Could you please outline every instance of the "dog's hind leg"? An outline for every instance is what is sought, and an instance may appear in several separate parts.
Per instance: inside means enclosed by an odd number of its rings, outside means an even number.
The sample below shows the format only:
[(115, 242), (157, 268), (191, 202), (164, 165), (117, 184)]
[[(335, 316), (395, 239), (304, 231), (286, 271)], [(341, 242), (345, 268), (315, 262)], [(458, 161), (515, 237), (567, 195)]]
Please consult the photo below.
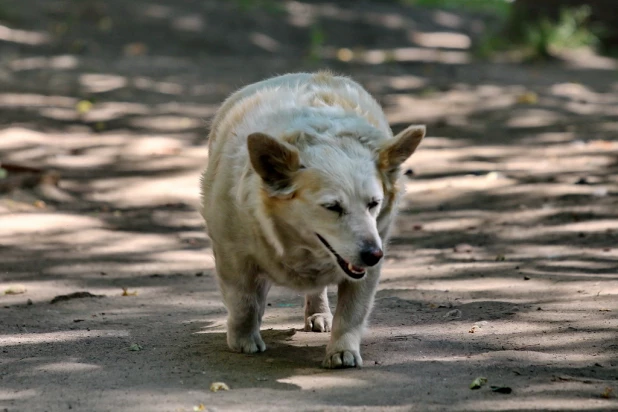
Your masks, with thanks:
[(338, 285), (338, 301), (333, 323), (331, 338), (326, 350), (326, 356), (323, 363), (323, 367), (330, 368), (337, 368), (358, 367), (362, 366), (362, 359), (360, 355), (360, 344), (364, 328), (373, 303), (375, 292), (379, 278), (380, 268), (370, 268), (366, 277), (360, 281), (345, 280)]
[(220, 259), (217, 263), (217, 270), (219, 277), (219, 283), (228, 313), (227, 326), (227, 342), (230, 349), (243, 353), (251, 353), (262, 352), (267, 348), (260, 335), (260, 327), (266, 303), (266, 297), (270, 287), (270, 282), (255, 275), (239, 276), (227, 276), (225, 265)]
[(323, 332), (327, 332), (331, 330), (332, 319), (333, 317), (329, 306), (327, 294), (327, 288), (324, 288), (321, 292), (315, 293), (308, 293), (305, 297), (305, 331)]

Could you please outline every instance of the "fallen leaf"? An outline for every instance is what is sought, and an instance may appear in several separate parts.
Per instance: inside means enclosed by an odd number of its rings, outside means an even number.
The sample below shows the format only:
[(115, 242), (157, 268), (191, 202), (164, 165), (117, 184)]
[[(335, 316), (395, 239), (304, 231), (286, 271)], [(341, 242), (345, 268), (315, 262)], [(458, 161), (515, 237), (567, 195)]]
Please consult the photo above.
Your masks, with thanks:
[(137, 42), (136, 43), (132, 43), (128, 44), (124, 47), (124, 51), (125, 55), (134, 56), (138, 56), (146, 54), (148, 50), (148, 46), (143, 43)]
[(613, 389), (610, 387), (606, 387), (603, 392), (602, 392), (600, 396), (605, 399), (608, 399), (612, 397)]
[(135, 296), (139, 293), (136, 291), (129, 292), (128, 289), (128, 288), (123, 287), (122, 289), (123, 291), (121, 295), (122, 296)]
[(204, 411), (205, 409), (205, 405), (201, 403), (201, 404), (198, 405), (193, 407), (193, 411)]
[(83, 115), (87, 113), (92, 110), (93, 105), (91, 101), (85, 100), (81, 100), (76, 104), (75, 108), (77, 112), (81, 115)]
[(470, 385), (470, 389), (474, 390), (477, 389), (481, 388), (481, 387), (488, 382), (487, 378), (483, 377), (476, 377), (478, 378), (474, 379)]
[(129, 351), (139, 351), (143, 350), (143, 347), (140, 345), (136, 343), (132, 343), (129, 348)]
[(12, 295), (21, 294), (25, 293), (27, 290), (25, 286), (21, 284), (10, 285), (6, 290), (5, 288), (4, 294), (8, 295)]
[(54, 304), (58, 302), (67, 301), (72, 299), (83, 298), (92, 298), (90, 297), (99, 298), (106, 296), (104, 295), (95, 295), (89, 292), (83, 291), (81, 292), (76, 292), (66, 295), (59, 295), (53, 298), (50, 303)]
[(538, 95), (534, 92), (529, 91), (523, 93), (518, 96), (517, 97), (516, 102), (522, 104), (536, 104), (538, 101)]
[(444, 318), (458, 319), (462, 317), (462, 313), (461, 310), (457, 309), (455, 309), (448, 312), (444, 315)]
[(459, 244), (455, 246), (453, 250), (458, 253), (469, 253), (473, 251), (473, 246), (472, 246), (468, 244)]
[(210, 391), (215, 392), (219, 392), (217, 391), (222, 390), (226, 391), (230, 390), (229, 386), (223, 382), (213, 382), (210, 386)]
[(512, 393), (512, 388), (505, 386), (491, 386), (491, 388), (492, 392), (504, 394), (508, 394)]

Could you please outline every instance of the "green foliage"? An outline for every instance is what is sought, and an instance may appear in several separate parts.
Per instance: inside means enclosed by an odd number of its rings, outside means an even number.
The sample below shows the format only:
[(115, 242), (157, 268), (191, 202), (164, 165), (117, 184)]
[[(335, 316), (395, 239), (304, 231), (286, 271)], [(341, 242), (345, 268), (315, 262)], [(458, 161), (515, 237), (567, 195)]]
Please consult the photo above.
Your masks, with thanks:
[(587, 47), (595, 47), (599, 41), (599, 32), (589, 24), (590, 9), (587, 5), (576, 8), (565, 8), (560, 11), (558, 20), (544, 17), (530, 21), (526, 15), (522, 15), (513, 12), (499, 31), (490, 31), (478, 42), (475, 52), (481, 57), (490, 57), (499, 52), (510, 52), (526, 59), (547, 59), (562, 51)]
[(4, 0), (0, 0), (0, 22), (14, 22), (18, 20), (16, 13), (10, 8), (8, 3)]
[(590, 9), (587, 5), (577, 8), (566, 8), (561, 10), (559, 18), (556, 22), (547, 18), (543, 18), (532, 24), (524, 24), (523, 29), (523, 45), (527, 47), (532, 56), (543, 58), (551, 56), (558, 52), (565, 50), (591, 46), (597, 46), (599, 38), (591, 29), (589, 25)]
[(499, 17), (506, 17), (510, 15), (511, 8), (512, 6), (510, 1), (506, 0), (399, 0), (403, 4), (437, 8), (453, 9), (466, 10), (478, 12), (485, 12), (493, 14)]
[(326, 40), (326, 38), (323, 28), (318, 24), (313, 24), (310, 29), (310, 37), (308, 57), (310, 61), (317, 61), (321, 60), (321, 52)]
[(263, 10), (269, 13), (274, 14), (279, 14), (285, 11), (284, 3), (274, 0), (232, 0), (238, 6), (241, 11), (248, 12), (255, 10)]

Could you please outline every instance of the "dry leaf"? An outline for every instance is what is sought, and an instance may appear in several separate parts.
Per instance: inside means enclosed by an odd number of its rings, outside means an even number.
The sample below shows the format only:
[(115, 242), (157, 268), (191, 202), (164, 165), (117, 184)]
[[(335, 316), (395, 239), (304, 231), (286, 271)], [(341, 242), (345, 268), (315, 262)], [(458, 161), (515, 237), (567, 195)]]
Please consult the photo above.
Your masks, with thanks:
[(512, 388), (511, 388), (507, 386), (491, 386), (491, 388), (492, 392), (504, 394), (508, 394), (512, 393)]
[(471, 245), (463, 243), (464, 244), (459, 244), (454, 247), (454, 252), (461, 253), (470, 253), (472, 252), (474, 248)]
[(124, 53), (127, 55), (132, 56), (138, 56), (143, 55), (147, 53), (148, 47), (143, 43), (138, 42), (134, 43), (131, 43), (126, 45), (124, 49)]
[(123, 291), (121, 295), (122, 296), (135, 296), (139, 293), (136, 291), (129, 292), (128, 289), (123, 287)]
[(521, 95), (517, 96), (517, 103), (524, 104), (536, 104), (538, 101), (538, 95), (534, 92), (529, 91), (529, 92), (522, 93)]
[(22, 294), (26, 292), (27, 290), (25, 286), (21, 284), (10, 285), (6, 290), (5, 288), (4, 294), (11, 295)]
[(210, 386), (210, 391), (215, 392), (219, 392), (217, 391), (222, 390), (226, 391), (230, 390), (229, 386), (223, 382), (213, 382)]

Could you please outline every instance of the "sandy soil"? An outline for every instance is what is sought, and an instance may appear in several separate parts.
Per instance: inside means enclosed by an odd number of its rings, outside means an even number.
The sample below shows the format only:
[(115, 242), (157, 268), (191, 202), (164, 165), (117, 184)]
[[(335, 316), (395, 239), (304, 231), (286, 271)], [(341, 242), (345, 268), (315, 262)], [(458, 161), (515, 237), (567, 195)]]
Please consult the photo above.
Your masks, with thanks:
[[(11, 20), (0, 28), (0, 161), (59, 172), (58, 185), (44, 184), (0, 194), (0, 291), (26, 292), (0, 295), (0, 411), (383, 410), (394, 411), (525, 410), (618, 410), (618, 298), (618, 66), (614, 60), (575, 54), (565, 62), (540, 65), (475, 63), (467, 48), (489, 21), (486, 17), (365, 2), (355, 7), (305, 1), (245, 10), (232, 2), (194, 1), (67, 1), (23, 0), (10, 8)], [(327, 67), (356, 77), (382, 101), (396, 130), (410, 123), (427, 123), (430, 135), (406, 167), (413, 171), (403, 179), (407, 190), (362, 351), (366, 366), (359, 370), (330, 371), (318, 368), (329, 336), (302, 332), (302, 296), (282, 289), (272, 290), (262, 332), (269, 350), (255, 357), (230, 353), (225, 346), (225, 312), (215, 286), (211, 250), (195, 207), (198, 197), (198, 176), (206, 158), (206, 123), (222, 99), (238, 86), (278, 73)], [(85, 297), (50, 303), (54, 297), (84, 291), (103, 297)], [(483, 376), (489, 382), (479, 390), (468, 389), (473, 379)], [(221, 380), (232, 390), (211, 393), (210, 384)], [(511, 394), (493, 393), (490, 386), (509, 386)]]

